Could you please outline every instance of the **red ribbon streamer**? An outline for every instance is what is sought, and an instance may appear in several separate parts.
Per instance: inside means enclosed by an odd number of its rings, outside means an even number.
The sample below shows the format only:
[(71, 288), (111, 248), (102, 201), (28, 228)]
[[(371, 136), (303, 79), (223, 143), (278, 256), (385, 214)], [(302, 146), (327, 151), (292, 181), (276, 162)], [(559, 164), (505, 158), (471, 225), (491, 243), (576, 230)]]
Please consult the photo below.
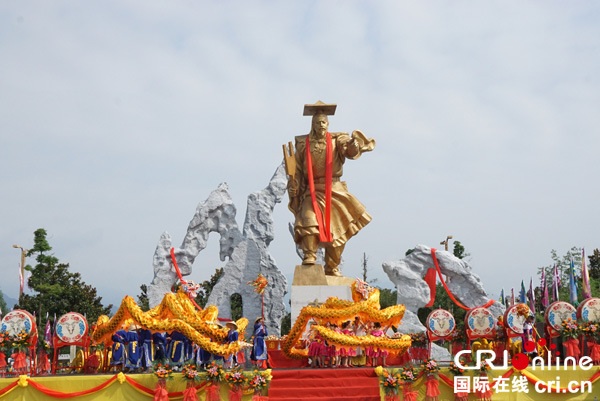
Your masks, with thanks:
[(207, 387), (206, 392), (206, 401), (220, 401), (220, 388), (218, 385), (212, 384)]
[[(174, 248), (172, 246), (170, 254), (176, 273), (178, 276), (182, 284), (183, 284), (184, 280), (181, 274), (177, 264), (174, 252)], [(202, 309), (195, 301), (192, 297), (189, 297), (191, 302), (195, 305), (198, 310), (202, 310)]]
[(430, 290), (430, 302), (424, 307), (429, 307), (433, 306), (435, 300), (436, 294), (436, 271), (433, 269), (428, 269), (428, 270), (424, 279), (428, 286)]
[(26, 356), (24, 352), (18, 352), (20, 353), (15, 353), (10, 356), (14, 359), (13, 368), (13, 369), (17, 371), (25, 369), (27, 366), (26, 360)]
[(0, 396), (1, 396), (9, 391), (18, 385), (18, 380), (15, 381), (9, 385), (2, 389), (0, 389)]
[(588, 342), (587, 344), (590, 352), (590, 357), (596, 364), (600, 359), (600, 345), (594, 342)]
[(388, 392), (385, 396), (385, 401), (397, 401), (398, 399), (398, 395), (393, 393), (394, 392)]
[(183, 396), (183, 401), (198, 401), (198, 397), (196, 389), (193, 385), (191, 385), (183, 392), (184, 398)]
[(430, 375), (427, 379), (426, 384), (426, 395), (427, 397), (431, 397), (433, 399), (437, 399), (440, 394), (439, 385), (439, 381), (434, 375)]
[[(491, 389), (491, 383), (488, 383), (487, 390), (483, 391), (482, 391), (480, 386), (480, 389), (476, 390), (476, 395), (479, 400), (487, 401), (491, 401), (491, 400), (493, 393)], [(487, 379), (487, 374), (482, 373), (481, 375), (480, 373), (480, 377), (486, 377)]]
[[(439, 265), (437, 258), (435, 254), (437, 250), (435, 248), (431, 248), (431, 253), (434, 264), (444, 288), (453, 302), (458, 306), (467, 311), (475, 308), (470, 308), (466, 307), (459, 302), (453, 295), (447, 286), (443, 278)], [(485, 308), (491, 306), (495, 301), (494, 299), (490, 299), (486, 304), (481, 307)], [(430, 302), (431, 304), (431, 299)]]
[(308, 174), (308, 180), (312, 203), (319, 229), (320, 242), (332, 242), (332, 236), (330, 226), (332, 187), (333, 154), (332, 149), (332, 141), (330, 133), (327, 131), (326, 138), (326, 155), (325, 178), (325, 221), (323, 221), (323, 215), (317, 203), (314, 182), (312, 159), (310, 148), (309, 135), (306, 139), (306, 159)]
[(403, 387), (403, 400), (406, 401), (417, 401), (417, 396), (418, 392), (412, 390), (412, 384), (406, 383)]
[[(114, 376), (102, 384), (93, 388), (86, 390), (78, 392), (69, 393), (65, 393), (53, 390), (50, 389), (28, 378), (28, 384), (32, 386), (32, 387), (46, 395), (50, 396), (54, 398), (59, 398), (63, 399), (81, 396), (93, 393), (99, 391), (103, 389), (109, 385), (118, 378), (116, 374)], [(17, 384), (17, 382), (14, 383)]]
[(570, 357), (579, 358), (580, 353), (579, 346), (579, 341), (576, 339), (572, 338), (564, 343), (566, 347), (567, 352), (567, 357)]
[(236, 389), (238, 390), (230, 390), (229, 393), (229, 400), (232, 401), (241, 401), (242, 399), (242, 390), (240, 389)]
[(154, 396), (153, 401), (169, 401), (168, 393), (166, 389), (163, 385), (158, 384), (155, 390), (154, 391)]

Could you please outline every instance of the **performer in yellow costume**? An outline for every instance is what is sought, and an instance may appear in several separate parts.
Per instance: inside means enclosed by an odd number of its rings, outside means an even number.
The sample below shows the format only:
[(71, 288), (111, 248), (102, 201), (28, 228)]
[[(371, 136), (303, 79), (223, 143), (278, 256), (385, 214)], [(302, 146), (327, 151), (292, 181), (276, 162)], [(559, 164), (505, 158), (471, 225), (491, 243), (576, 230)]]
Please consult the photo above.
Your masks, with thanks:
[(336, 106), (318, 102), (312, 105), (305, 105), (304, 115), (312, 115), (312, 126), (309, 134), (295, 137), (295, 174), (289, 176), (288, 189), (290, 199), (289, 208), (295, 215), (294, 239), (304, 253), (303, 264), (308, 265), (316, 263), (316, 252), (319, 245), (325, 248), (325, 274), (330, 275), (341, 276), (338, 268), (345, 243), (371, 220), (371, 216), (367, 213), (364, 205), (348, 192), (345, 182), (340, 181), (343, 171), (343, 165), (346, 159), (358, 159), (362, 153), (374, 150), (375, 140), (366, 138), (361, 131), (354, 131), (351, 136), (346, 133), (328, 133), (328, 115), (334, 115)]

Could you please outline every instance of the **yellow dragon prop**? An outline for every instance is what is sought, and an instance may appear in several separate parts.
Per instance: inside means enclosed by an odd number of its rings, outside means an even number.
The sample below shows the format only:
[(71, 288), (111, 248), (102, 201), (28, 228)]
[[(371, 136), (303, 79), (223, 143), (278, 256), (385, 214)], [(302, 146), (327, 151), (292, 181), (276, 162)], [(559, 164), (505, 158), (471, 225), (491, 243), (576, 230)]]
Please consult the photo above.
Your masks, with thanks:
[(335, 297), (328, 298), (326, 302), (319, 306), (305, 306), (300, 313), (286, 340), (282, 345), (282, 350), (285, 355), (291, 358), (299, 359), (307, 356), (307, 349), (298, 348), (300, 338), (304, 332), (309, 321), (313, 319), (319, 324), (312, 326), (329, 344), (334, 344), (338, 346), (350, 346), (375, 347), (388, 350), (393, 355), (401, 354), (407, 351), (411, 344), (410, 336), (405, 335), (398, 339), (392, 339), (385, 337), (376, 337), (371, 335), (355, 336), (339, 333), (324, 326), (326, 322), (340, 324), (357, 316), (363, 321), (379, 322), (384, 326), (399, 326), (405, 310), (404, 305), (396, 305), (380, 310), (379, 290), (368, 286), (363, 280), (356, 280), (351, 287), (353, 301), (341, 300)]
[[(222, 327), (213, 323), (217, 317), (218, 311), (217, 306), (211, 305), (202, 310), (197, 310), (185, 292), (180, 291), (176, 294), (170, 293), (165, 295), (160, 305), (144, 313), (131, 297), (127, 296), (123, 299), (118, 311), (110, 320), (104, 315), (99, 318), (91, 338), (97, 343), (105, 341), (109, 344), (111, 335), (119, 329), (127, 322), (134, 323), (153, 332), (163, 332), (175, 330), (183, 334), (194, 343), (213, 354), (225, 356), (238, 352), (240, 348), (240, 341), (229, 344), (221, 344), (227, 337), (228, 329)], [(245, 317), (235, 321), (242, 339), (249, 321)]]

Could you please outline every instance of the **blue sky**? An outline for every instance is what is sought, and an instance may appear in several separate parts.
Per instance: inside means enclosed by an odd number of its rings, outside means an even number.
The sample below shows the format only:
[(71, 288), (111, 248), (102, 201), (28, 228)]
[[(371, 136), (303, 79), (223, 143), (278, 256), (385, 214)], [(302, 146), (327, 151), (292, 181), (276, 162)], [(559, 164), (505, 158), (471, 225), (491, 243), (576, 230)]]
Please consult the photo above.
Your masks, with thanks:
[[(385, 287), (390, 285), (380, 263), (400, 258), (417, 243), (435, 247), (450, 233), (466, 246), (472, 266), (494, 297), (536, 274), (536, 267), (551, 264), (550, 249), (564, 253), (574, 245), (591, 250), (600, 246), (597, 225), (600, 76), (600, 6), (594, 2), (395, 2), (318, 1), (310, 2), (109, 1), (67, 2), (19, 1), (0, 4), (0, 157), (2, 200), (0, 211), (0, 288), (12, 297), (18, 292), (18, 253), (11, 244), (30, 247), (35, 229), (45, 227), (56, 256), (76, 270), (109, 301), (118, 304), (124, 295), (138, 295), (140, 285), (152, 281), (152, 255), (162, 231), (168, 231), (179, 245), (197, 204), (222, 182), (227, 182), (238, 210), (238, 224), (243, 224), (247, 194), (265, 187), (282, 158), (281, 145), (309, 131), (310, 120), (302, 115), (303, 105), (318, 100), (339, 105), (329, 124), (332, 131), (361, 130), (378, 141), (375, 151), (345, 165), (345, 176), (350, 190), (366, 205), (374, 220), (346, 245), (344, 275), (359, 276), (363, 251), (369, 256), (369, 276)], [(293, 216), (282, 203), (275, 210), (276, 236), (270, 250), (289, 279), (298, 260), (286, 226)], [(191, 279), (202, 281), (224, 263), (219, 261), (216, 235), (196, 261)]]

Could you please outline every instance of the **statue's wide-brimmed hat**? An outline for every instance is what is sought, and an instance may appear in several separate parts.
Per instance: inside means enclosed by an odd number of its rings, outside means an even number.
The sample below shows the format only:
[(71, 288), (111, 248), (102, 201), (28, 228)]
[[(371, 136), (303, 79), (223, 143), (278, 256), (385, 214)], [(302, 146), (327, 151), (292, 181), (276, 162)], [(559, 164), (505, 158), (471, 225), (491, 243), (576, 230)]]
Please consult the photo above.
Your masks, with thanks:
[(314, 104), (305, 104), (304, 109), (303, 116), (312, 116), (316, 114), (334, 115), (336, 110), (337, 104), (326, 104), (319, 100)]

